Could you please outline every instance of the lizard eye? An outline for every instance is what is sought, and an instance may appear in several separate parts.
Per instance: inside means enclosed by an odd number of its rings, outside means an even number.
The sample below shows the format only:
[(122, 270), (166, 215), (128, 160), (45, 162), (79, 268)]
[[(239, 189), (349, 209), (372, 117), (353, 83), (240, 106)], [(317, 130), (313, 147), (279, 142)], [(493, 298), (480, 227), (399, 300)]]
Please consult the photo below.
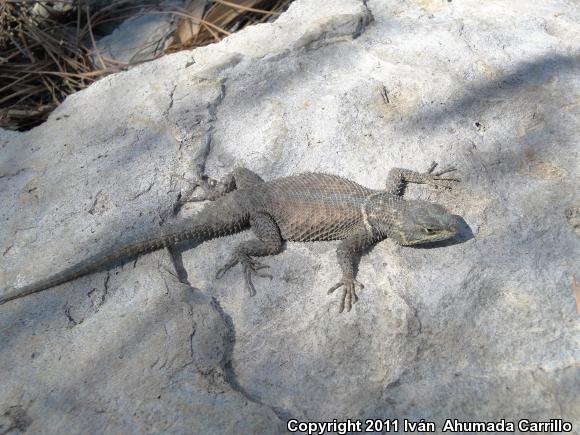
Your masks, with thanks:
[(436, 231), (434, 229), (430, 228), (424, 228), (423, 231), (427, 234), (432, 234)]

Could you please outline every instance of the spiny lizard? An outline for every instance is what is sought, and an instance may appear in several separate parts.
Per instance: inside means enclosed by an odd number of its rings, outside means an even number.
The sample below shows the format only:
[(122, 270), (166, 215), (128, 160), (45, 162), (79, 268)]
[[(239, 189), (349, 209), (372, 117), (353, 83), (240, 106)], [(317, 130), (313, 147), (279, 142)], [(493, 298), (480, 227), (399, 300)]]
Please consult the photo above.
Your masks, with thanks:
[(434, 162), (427, 173), (395, 168), (389, 172), (385, 190), (372, 190), (339, 176), (317, 173), (306, 173), (266, 182), (256, 174), (244, 168), (238, 168), (219, 182), (203, 176), (196, 185), (204, 193), (187, 201), (209, 200), (214, 201), (196, 215), (162, 230), (158, 235), (137, 240), (115, 250), (102, 252), (44, 280), (19, 288), (10, 288), (0, 294), (0, 304), (70, 281), (106, 266), (117, 260), (128, 258), (186, 240), (203, 241), (235, 233), (251, 227), (256, 237), (237, 246), (227, 263), (217, 271), (216, 278), (220, 278), (231, 268), (240, 262), (243, 269), (245, 284), (251, 295), (255, 294), (252, 276), (273, 277), (262, 270), (270, 267), (257, 261), (252, 257), (274, 255), (281, 252), (283, 240), (294, 241), (317, 241), (342, 240), (337, 249), (338, 262), (342, 271), (342, 279), (328, 290), (329, 294), (342, 287), (340, 310), (350, 311), (352, 304), (358, 301), (356, 288), (364, 288), (355, 278), (355, 265), (358, 254), (387, 237), (403, 245), (412, 245), (443, 240), (453, 237), (459, 233), (459, 218), (446, 211), (442, 206), (420, 200), (407, 200), (402, 197), (406, 183), (423, 183), (438, 187), (450, 188), (457, 179), (446, 175), (456, 169), (452, 167), (434, 173)]

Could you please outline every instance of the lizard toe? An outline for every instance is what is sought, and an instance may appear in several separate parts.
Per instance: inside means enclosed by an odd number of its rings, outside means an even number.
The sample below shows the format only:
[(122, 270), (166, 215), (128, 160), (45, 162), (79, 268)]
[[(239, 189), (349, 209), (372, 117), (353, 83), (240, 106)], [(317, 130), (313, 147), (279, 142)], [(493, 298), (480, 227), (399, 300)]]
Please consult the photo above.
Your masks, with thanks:
[(351, 311), (353, 304), (357, 303), (359, 299), (356, 293), (356, 288), (364, 289), (364, 285), (358, 281), (354, 279), (350, 278), (343, 278), (342, 280), (330, 288), (327, 292), (327, 294), (331, 294), (340, 287), (344, 287), (342, 293), (340, 300), (339, 313), (341, 313), (346, 309), (347, 312)]
[(438, 163), (434, 161), (433, 160), (428, 170), (427, 171), (428, 174), (431, 174), (433, 171), (438, 165)]
[(244, 271), (244, 277), (246, 289), (248, 290), (250, 298), (251, 297), (253, 297), (256, 293), (256, 291), (251, 278), (252, 270), (248, 268), (247, 267)]
[(238, 263), (239, 261), (237, 257), (233, 257), (235, 258), (232, 258), (223, 266), (216, 272), (215, 278), (217, 279), (221, 279), (225, 274), (225, 273)]
[(327, 294), (331, 294), (336, 290), (345, 284), (341, 281), (339, 282), (330, 288), (327, 292)]
[(448, 166), (440, 170), (435, 173), (432, 174), (435, 176), (439, 176), (452, 172), (457, 171), (457, 168), (453, 166)]
[(347, 292), (346, 286), (343, 290), (341, 298), (341, 300), (338, 313), (342, 313), (344, 311), (345, 307)]
[(246, 255), (245, 255), (239, 260), (242, 265), (244, 272), (244, 278), (246, 286), (249, 292), (250, 296), (254, 296), (256, 293), (256, 291), (252, 281), (252, 275), (254, 275), (263, 278), (273, 278), (271, 274), (260, 270), (265, 269), (270, 267), (270, 266), (259, 262), (256, 260)]

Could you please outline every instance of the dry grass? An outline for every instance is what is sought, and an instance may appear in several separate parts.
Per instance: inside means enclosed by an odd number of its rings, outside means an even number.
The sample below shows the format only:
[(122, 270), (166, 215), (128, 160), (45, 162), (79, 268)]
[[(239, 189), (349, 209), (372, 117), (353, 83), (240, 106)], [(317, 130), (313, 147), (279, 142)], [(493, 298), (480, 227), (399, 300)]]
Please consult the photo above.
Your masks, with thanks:
[[(123, 63), (106, 57), (96, 49), (96, 29), (104, 25), (137, 15), (150, 14), (171, 14), (179, 22), (169, 44), (157, 41), (161, 49), (147, 60), (161, 56), (165, 53), (188, 49), (213, 43), (248, 25), (270, 20), (284, 10), (292, 0), (189, 0), (182, 9), (164, 10), (154, 6), (136, 5), (127, 0), (114, 0), (112, 4), (92, 12), (83, 1), (75, 0), (66, 11), (56, 11), (40, 2), (20, 0), (10, 1), (0, 0), (0, 127), (17, 130), (26, 130), (43, 122), (52, 110), (56, 107), (70, 94), (84, 88), (105, 75), (129, 68), (139, 62)], [(52, 1), (53, 6), (59, 3)]]

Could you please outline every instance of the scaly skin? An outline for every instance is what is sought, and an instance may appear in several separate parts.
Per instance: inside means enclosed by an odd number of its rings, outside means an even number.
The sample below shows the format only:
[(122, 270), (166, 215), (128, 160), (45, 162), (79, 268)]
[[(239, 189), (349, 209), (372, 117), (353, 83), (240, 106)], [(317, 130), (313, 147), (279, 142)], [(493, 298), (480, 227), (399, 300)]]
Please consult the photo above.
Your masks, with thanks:
[(456, 169), (452, 167), (434, 174), (435, 163), (426, 174), (403, 169), (394, 169), (390, 171), (385, 190), (372, 190), (344, 178), (327, 174), (307, 173), (267, 182), (247, 169), (239, 168), (219, 182), (209, 179), (198, 184), (204, 194), (187, 201), (214, 201), (194, 217), (167, 228), (154, 237), (134, 241), (118, 249), (102, 252), (46, 279), (21, 288), (11, 288), (1, 293), (0, 304), (62, 284), (100, 269), (118, 260), (132, 257), (186, 240), (202, 241), (235, 233), (250, 227), (257, 237), (237, 245), (228, 262), (215, 275), (220, 279), (227, 271), (238, 263), (242, 264), (246, 286), (252, 296), (255, 292), (252, 276), (271, 277), (262, 270), (268, 267), (251, 257), (274, 255), (282, 251), (282, 241), (313, 241), (342, 240), (337, 249), (337, 257), (343, 276), (327, 293), (331, 293), (342, 287), (340, 310), (350, 311), (353, 303), (357, 302), (356, 288), (364, 287), (355, 278), (355, 261), (362, 251), (386, 238), (391, 238), (403, 245), (413, 245), (453, 238), (459, 231), (458, 218), (438, 205), (422, 201), (402, 199), (406, 183), (423, 183), (438, 187), (450, 188), (457, 179), (444, 175)]

